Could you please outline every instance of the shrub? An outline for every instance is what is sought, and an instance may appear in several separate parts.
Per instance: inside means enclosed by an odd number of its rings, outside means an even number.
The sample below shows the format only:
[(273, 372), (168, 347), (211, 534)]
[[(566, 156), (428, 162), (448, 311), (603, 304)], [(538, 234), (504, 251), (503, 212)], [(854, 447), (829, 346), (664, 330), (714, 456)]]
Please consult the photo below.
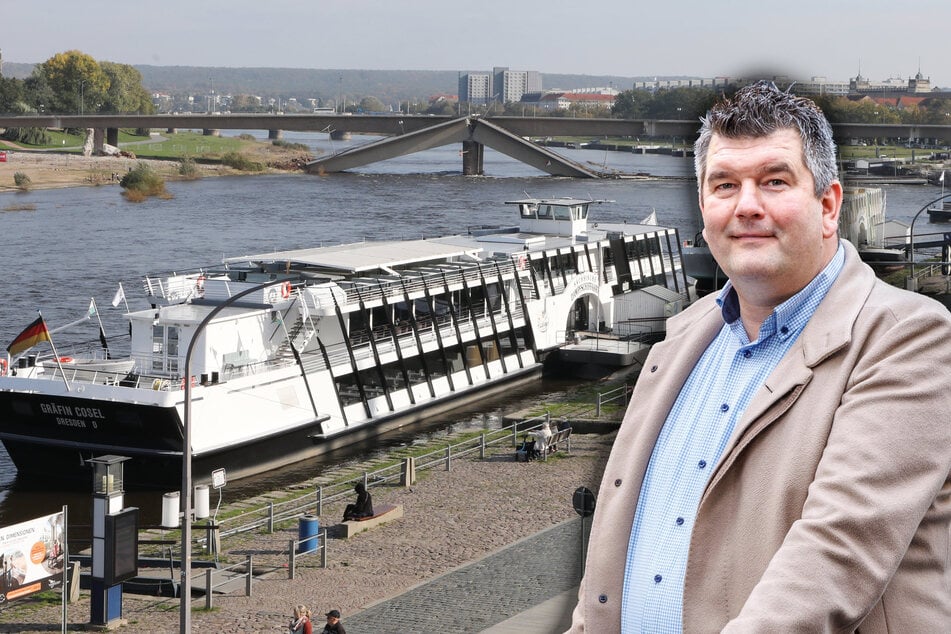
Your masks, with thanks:
[(222, 156), (221, 163), (240, 171), (253, 171), (251, 172), (263, 171), (265, 168), (264, 164), (254, 161), (243, 155), (237, 152), (231, 151)]
[(52, 141), (51, 135), (43, 128), (7, 128), (5, 132), (1, 135), (4, 139), (20, 143), (31, 145), (50, 145)]
[(238, 139), (246, 141), (256, 141), (256, 139), (253, 134), (247, 133), (243, 133), (237, 136)]
[(189, 157), (181, 158), (178, 171), (179, 175), (188, 179), (197, 179), (200, 175), (196, 164), (193, 158)]
[(22, 190), (28, 190), (32, 187), (32, 182), (30, 178), (27, 174), (23, 172), (18, 171), (14, 173), (14, 182), (17, 187)]
[(272, 145), (282, 148), (292, 150), (304, 151), (308, 151), (311, 149), (305, 144), (285, 141), (285, 140), (278, 139), (272, 141)]
[(164, 179), (145, 163), (139, 163), (136, 167), (125, 174), (120, 181), (120, 185), (124, 190), (123, 195), (132, 202), (139, 202), (150, 196), (166, 197), (166, 193)]

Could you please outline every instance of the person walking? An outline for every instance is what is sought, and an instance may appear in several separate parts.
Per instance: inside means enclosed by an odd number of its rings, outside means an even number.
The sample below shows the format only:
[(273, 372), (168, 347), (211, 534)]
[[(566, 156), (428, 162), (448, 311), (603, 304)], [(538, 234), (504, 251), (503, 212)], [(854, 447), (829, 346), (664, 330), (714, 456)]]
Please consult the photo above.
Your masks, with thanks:
[(339, 611), (334, 608), (325, 614), (327, 622), (322, 631), (321, 634), (346, 634), (346, 630), (340, 620), (341, 615)]
[(298, 605), (293, 610), (293, 616), (289, 625), (289, 632), (292, 634), (312, 634), (313, 630), (312, 623), (310, 619), (311, 615), (311, 611), (304, 605)]

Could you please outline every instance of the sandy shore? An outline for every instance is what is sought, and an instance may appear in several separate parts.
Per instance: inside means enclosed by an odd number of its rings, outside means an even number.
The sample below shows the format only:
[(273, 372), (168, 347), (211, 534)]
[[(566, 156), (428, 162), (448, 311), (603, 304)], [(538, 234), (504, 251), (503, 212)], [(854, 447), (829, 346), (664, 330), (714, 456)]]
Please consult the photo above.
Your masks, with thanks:
[[(119, 157), (115, 156), (93, 156), (87, 157), (77, 154), (32, 151), (28, 152), (6, 150), (7, 162), (0, 162), (0, 192), (20, 191), (14, 180), (15, 173), (21, 172), (27, 175), (31, 182), (30, 189), (45, 189), (84, 186), (117, 185), (117, 179), (140, 163), (146, 163), (167, 180), (180, 179), (178, 161)], [(279, 164), (285, 165), (304, 156), (298, 151), (282, 152), (264, 145), (260, 152), (266, 156), (249, 155), (254, 160), (267, 161), (269, 165)], [(247, 175), (252, 173), (238, 171), (224, 165), (214, 164), (195, 164), (200, 177), (236, 175)], [(269, 167), (266, 173), (288, 171), (279, 167)]]
[[(546, 462), (516, 463), (510, 448), (501, 448), (484, 460), (464, 458), (453, 461), (451, 472), (439, 467), (420, 472), (418, 483), (408, 489), (393, 485), (370, 488), (375, 504), (403, 504), (405, 517), (350, 539), (330, 539), (327, 569), (318, 568), (317, 556), (299, 560), (295, 581), (287, 578), (286, 568), (255, 581), (253, 596), (231, 595), (215, 597), (216, 611), (193, 611), (192, 626), (194, 632), (276, 632), (286, 624), (293, 605), (305, 604), (317, 615), (336, 607), (346, 617), (375, 602), (397, 595), (418, 584), (559, 523), (577, 517), (571, 507), (572, 492), (581, 485), (596, 491), (614, 435), (574, 435), (570, 455), (560, 454)], [(296, 521), (270, 534), (257, 532), (224, 539), (222, 561), (239, 562), (251, 553), (257, 567), (274, 569), (286, 565), (288, 540), (298, 538)], [(123, 602), (124, 632), (178, 632), (179, 600), (125, 594)], [(0, 616), (0, 632), (46, 632), (59, 630), (60, 612), (59, 605), (24, 605), (11, 605)], [(69, 629), (76, 629), (89, 621), (89, 595), (84, 590), (79, 602), (69, 606)], [(336, 524), (343, 510), (339, 505), (325, 507), (320, 520), (322, 527)], [(205, 604), (200, 598), (193, 603), (198, 609)], [(192, 583), (202, 585), (202, 577)]]

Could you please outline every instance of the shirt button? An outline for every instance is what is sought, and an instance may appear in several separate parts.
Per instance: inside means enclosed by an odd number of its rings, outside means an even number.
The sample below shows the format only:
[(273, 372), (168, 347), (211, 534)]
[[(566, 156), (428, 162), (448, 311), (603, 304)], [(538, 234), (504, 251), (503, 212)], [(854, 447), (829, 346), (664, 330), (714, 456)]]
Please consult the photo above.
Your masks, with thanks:
[(617, 479), (613, 482), (616, 487), (620, 487), (622, 483), (622, 481), (621, 479)]
[(780, 332), (784, 335), (788, 334), (789, 330), (787, 326), (783, 326), (780, 328)]
[(658, 574), (654, 576), (654, 581), (655, 583), (659, 583), (661, 582), (663, 578), (662, 575)]
[(606, 595), (602, 594), (598, 596), (598, 601), (602, 604), (607, 602), (608, 598)]
[(749, 359), (752, 355), (752, 352), (749, 350), (745, 350), (743, 353), (744, 358), (745, 358)]
[(676, 523), (678, 526), (683, 525), (684, 521), (684, 519), (683, 517), (680, 517), (676, 518)]
[(730, 409), (728, 404), (724, 403), (725, 404), (721, 404), (720, 408), (721, 412), (726, 412)]
[(650, 372), (653, 373), (657, 371), (658, 367), (657, 365), (653, 365), (650, 369)]
[(707, 463), (705, 460), (700, 460), (698, 463), (698, 467), (701, 469), (703, 469), (706, 467)]

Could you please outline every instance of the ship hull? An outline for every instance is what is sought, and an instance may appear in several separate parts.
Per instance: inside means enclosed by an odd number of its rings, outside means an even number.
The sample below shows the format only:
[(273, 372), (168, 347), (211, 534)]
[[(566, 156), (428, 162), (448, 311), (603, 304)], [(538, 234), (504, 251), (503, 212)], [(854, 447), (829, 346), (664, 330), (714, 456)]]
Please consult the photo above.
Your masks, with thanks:
[[(178, 490), (182, 476), (182, 423), (177, 408), (25, 393), (0, 392), (0, 439), (17, 468), (18, 477), (47, 481), (76, 480), (84, 484), (91, 476), (88, 459), (104, 455), (120, 455), (131, 458), (123, 464), (126, 489)], [(472, 403), (511, 388), (514, 383), (537, 380), (541, 372), (541, 365), (502, 376), (495, 380), (347, 428), (344, 432), (327, 437), (321, 435), (320, 421), (315, 419), (286, 430), (193, 456), (192, 469), (194, 483), (210, 482), (211, 471), (224, 468), (230, 480), (247, 477), (305, 460)]]

